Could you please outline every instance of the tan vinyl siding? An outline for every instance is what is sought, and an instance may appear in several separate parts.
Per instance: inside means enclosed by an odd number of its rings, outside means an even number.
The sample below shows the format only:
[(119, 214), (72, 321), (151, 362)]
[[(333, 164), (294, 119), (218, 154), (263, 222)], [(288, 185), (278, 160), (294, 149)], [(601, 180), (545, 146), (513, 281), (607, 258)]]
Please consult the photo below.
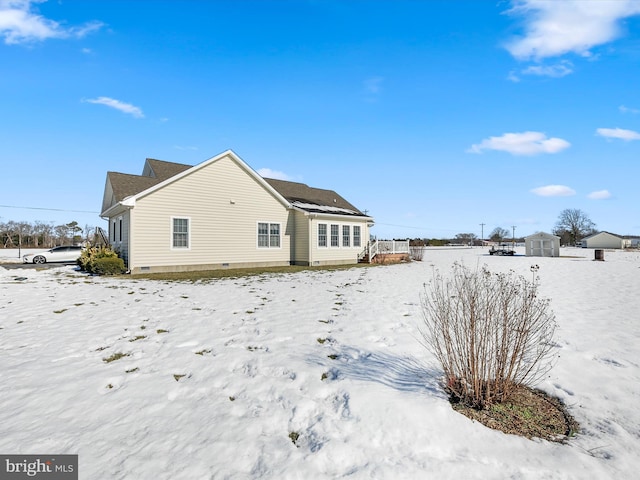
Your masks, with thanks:
[[(138, 199), (134, 208), (136, 237), (132, 239), (131, 248), (132, 271), (144, 267), (150, 267), (203, 266), (210, 268), (249, 264), (268, 265), (286, 265), (290, 262), (291, 230), (289, 226), (289, 212), (282, 203), (257, 182), (252, 176), (229, 157), (224, 157), (216, 161)], [(280, 223), (281, 248), (258, 248), (257, 239), (258, 222)], [(189, 218), (190, 249), (172, 249), (172, 218)]]
[[(311, 231), (311, 265), (347, 264), (352, 263), (357, 263), (359, 254), (364, 251), (369, 237), (369, 233), (366, 221), (356, 221), (352, 219), (348, 219), (324, 218), (320, 217), (313, 219)], [(327, 224), (327, 247), (318, 247), (318, 224)], [(350, 226), (350, 247), (342, 247), (342, 234), (344, 225)], [(331, 247), (331, 225), (338, 225), (338, 247)], [(353, 237), (353, 226), (360, 226), (361, 246), (354, 246)]]
[(294, 217), (294, 224), (295, 230), (293, 255), (292, 256), (293, 260), (296, 265), (309, 265), (309, 238), (310, 232), (309, 223), (310, 221), (309, 216), (304, 213), (296, 210), (293, 215)]

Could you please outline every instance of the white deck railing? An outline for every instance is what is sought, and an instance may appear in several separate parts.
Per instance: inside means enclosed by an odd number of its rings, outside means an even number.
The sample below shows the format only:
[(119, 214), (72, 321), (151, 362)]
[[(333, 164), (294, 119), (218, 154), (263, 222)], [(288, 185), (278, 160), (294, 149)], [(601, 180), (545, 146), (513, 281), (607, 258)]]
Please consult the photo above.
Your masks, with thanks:
[(395, 254), (399, 253), (408, 254), (410, 253), (409, 244), (409, 240), (375, 240), (369, 242), (368, 246), (369, 258), (370, 262), (377, 254)]

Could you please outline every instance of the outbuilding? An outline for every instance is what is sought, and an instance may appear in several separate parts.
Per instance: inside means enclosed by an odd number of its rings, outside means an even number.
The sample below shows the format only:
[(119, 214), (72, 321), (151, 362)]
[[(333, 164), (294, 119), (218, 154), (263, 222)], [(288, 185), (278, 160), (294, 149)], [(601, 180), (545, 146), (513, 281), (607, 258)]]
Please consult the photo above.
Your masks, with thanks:
[(623, 239), (620, 237), (611, 233), (604, 231), (598, 233), (582, 239), (582, 247), (585, 248), (610, 249), (621, 249), (623, 246)]
[(551, 257), (558, 257), (560, 248), (560, 237), (544, 232), (538, 232), (536, 233), (525, 237), (525, 250), (526, 256)]

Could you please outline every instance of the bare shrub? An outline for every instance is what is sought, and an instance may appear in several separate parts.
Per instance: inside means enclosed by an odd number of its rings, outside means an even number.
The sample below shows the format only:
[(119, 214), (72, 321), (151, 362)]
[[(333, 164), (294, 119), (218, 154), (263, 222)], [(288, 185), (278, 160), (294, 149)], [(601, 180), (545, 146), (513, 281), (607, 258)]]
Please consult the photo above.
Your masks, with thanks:
[(410, 258), (415, 261), (421, 261), (423, 260), (424, 252), (424, 246), (420, 245), (410, 245), (409, 250), (410, 248)]
[(458, 262), (452, 268), (452, 277), (446, 278), (436, 272), (432, 281), (425, 287), (422, 297), (423, 325), (421, 332), (425, 345), (435, 356), (444, 370), (446, 390), (454, 401), (462, 402), (475, 408), (486, 408), (492, 404), (506, 400), (518, 385), (533, 386), (548, 372), (552, 365), (553, 336), (555, 331), (555, 317), (549, 308), (549, 300), (538, 298), (536, 276), (532, 282), (514, 273), (491, 273), (486, 266), (472, 271)]

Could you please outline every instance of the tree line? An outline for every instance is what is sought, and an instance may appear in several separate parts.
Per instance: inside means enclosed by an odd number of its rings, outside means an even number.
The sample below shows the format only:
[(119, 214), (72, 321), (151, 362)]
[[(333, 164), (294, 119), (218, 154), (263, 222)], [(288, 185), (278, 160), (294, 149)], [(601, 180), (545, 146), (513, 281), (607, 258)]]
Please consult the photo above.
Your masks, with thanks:
[[(552, 229), (552, 233), (560, 238), (561, 244), (574, 246), (584, 238), (599, 232), (597, 231), (596, 225), (585, 212), (579, 209), (565, 209), (559, 215), (555, 225)], [(410, 239), (410, 244), (416, 246), (441, 246), (449, 244), (457, 244), (478, 246), (482, 245), (482, 240), (487, 240), (499, 243), (508, 243), (514, 241), (517, 243), (524, 243), (524, 237), (514, 237), (513, 232), (503, 227), (496, 227), (485, 239), (481, 239), (476, 233), (458, 233), (452, 238), (416, 238)]]
[[(96, 226), (86, 224), (83, 229), (75, 220), (65, 224), (55, 226), (51, 223), (37, 221), (32, 223), (21, 221), (0, 222), (0, 248), (49, 248), (60, 245), (80, 244), (86, 242), (94, 243), (96, 230)], [(595, 225), (586, 213), (578, 209), (565, 209), (560, 214), (552, 232), (561, 238), (561, 245), (574, 245), (586, 237), (598, 232)], [(482, 245), (482, 239), (475, 233), (458, 233), (452, 238), (416, 238), (410, 239), (410, 244), (414, 246), (441, 246), (449, 244)], [(513, 233), (502, 227), (496, 227), (485, 240), (503, 243), (514, 241), (518, 243), (525, 242), (523, 237), (512, 237)]]
[(65, 224), (55, 226), (51, 223), (47, 223), (38, 221), (32, 223), (23, 221), (9, 221), (5, 222), (0, 222), (0, 248), (51, 248), (55, 246), (80, 244), (87, 241), (92, 242), (96, 231), (96, 226), (87, 225), (83, 228), (75, 221)]

